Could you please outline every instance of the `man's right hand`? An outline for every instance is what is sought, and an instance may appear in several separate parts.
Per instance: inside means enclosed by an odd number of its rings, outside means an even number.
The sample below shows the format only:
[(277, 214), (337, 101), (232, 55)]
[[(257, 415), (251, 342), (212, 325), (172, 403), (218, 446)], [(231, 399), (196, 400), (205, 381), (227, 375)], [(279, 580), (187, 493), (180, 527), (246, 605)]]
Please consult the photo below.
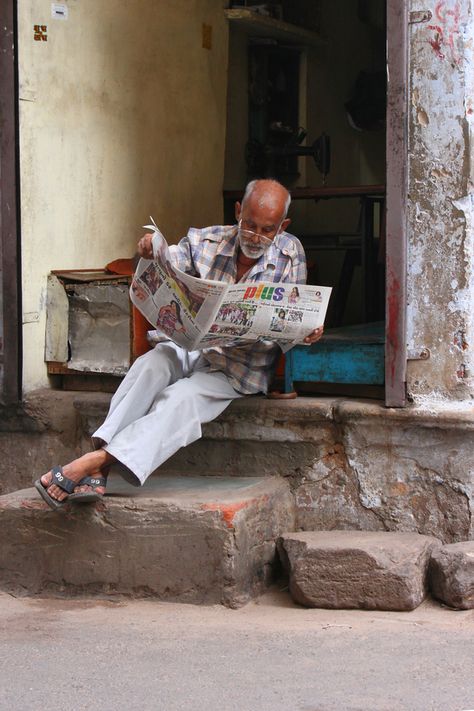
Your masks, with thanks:
[(152, 241), (154, 234), (152, 233), (147, 233), (140, 239), (138, 243), (137, 250), (139, 256), (145, 259), (153, 259)]

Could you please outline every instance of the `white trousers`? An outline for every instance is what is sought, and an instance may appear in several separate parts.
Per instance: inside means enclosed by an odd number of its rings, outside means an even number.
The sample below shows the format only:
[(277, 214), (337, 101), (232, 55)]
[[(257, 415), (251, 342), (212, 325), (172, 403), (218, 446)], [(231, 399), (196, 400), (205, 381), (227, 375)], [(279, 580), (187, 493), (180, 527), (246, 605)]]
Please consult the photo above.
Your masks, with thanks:
[(198, 351), (189, 352), (170, 342), (160, 344), (134, 362), (112, 399), (106, 420), (93, 436), (94, 446), (103, 448), (117, 459), (120, 464), (119, 471), (126, 480), (135, 485), (142, 485), (153, 471), (178, 450), (201, 437), (201, 424), (212, 421), (235, 399), (243, 396), (233, 388), (225, 374), (219, 371), (209, 371), (209, 367)]

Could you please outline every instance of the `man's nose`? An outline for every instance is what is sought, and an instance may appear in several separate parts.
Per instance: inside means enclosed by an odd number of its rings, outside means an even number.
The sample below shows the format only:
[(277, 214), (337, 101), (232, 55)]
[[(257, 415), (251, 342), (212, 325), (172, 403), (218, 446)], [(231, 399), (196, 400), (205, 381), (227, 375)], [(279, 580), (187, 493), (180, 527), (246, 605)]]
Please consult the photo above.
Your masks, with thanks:
[(260, 236), (258, 233), (254, 232), (253, 232), (252, 236), (251, 234), (252, 241), (254, 244), (258, 244), (260, 241)]

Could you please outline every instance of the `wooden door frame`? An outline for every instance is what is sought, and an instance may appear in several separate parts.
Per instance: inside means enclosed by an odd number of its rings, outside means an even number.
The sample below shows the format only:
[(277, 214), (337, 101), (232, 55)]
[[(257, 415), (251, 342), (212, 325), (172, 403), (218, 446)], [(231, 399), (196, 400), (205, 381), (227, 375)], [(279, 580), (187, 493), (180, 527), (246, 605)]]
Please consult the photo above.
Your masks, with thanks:
[(0, 279), (3, 301), (3, 343), (0, 353), (3, 357), (3, 380), (0, 395), (0, 403), (5, 404), (17, 403), (21, 397), (21, 342), (20, 237), (19, 233), (20, 225), (19, 147), (18, 111), (17, 0), (3, 0), (0, 4), (0, 266), (1, 270)]
[(387, 126), (386, 149), (387, 175), (386, 186), (387, 194), (386, 231), (387, 252), (386, 257), (386, 335), (385, 358), (385, 404), (391, 407), (402, 407), (406, 405), (406, 380), (407, 358), (406, 332), (407, 278), (407, 208), (408, 186), (407, 172), (408, 154), (408, 41), (409, 13), (407, 0), (387, 0), (387, 69), (388, 73), (387, 104)]

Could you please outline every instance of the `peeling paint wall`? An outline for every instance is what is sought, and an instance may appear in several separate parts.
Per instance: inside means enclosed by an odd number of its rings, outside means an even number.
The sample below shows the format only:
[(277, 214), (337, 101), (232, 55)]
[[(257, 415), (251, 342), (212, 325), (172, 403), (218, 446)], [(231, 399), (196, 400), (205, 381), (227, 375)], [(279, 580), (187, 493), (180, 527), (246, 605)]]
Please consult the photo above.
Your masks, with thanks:
[(411, 11), (431, 11), (431, 20), (410, 25), (410, 76), (408, 226), (408, 349), (417, 353), (427, 347), (431, 354), (429, 360), (408, 362), (408, 391), (416, 399), (435, 397), (463, 400), (472, 396), (474, 389), (474, 327), (473, 220), (474, 212), (473, 153), (472, 146), (474, 91), (474, 0), (455, 0), (432, 2), (412, 0)]
[[(142, 226), (152, 214), (170, 241), (176, 241), (190, 225), (198, 226), (221, 221), (224, 159), (228, 26), (223, 14), (224, 0), (163, 1), (137, 0), (131, 2), (63, 0), (69, 19), (52, 19), (50, 0), (23, 0), (19, 4), (19, 28), (22, 231), (22, 280), (24, 319), (24, 385), (26, 392), (48, 383), (44, 362), (46, 282), (50, 269), (102, 267), (115, 258), (132, 256)], [(211, 28), (211, 48), (203, 47), (203, 24)]]

